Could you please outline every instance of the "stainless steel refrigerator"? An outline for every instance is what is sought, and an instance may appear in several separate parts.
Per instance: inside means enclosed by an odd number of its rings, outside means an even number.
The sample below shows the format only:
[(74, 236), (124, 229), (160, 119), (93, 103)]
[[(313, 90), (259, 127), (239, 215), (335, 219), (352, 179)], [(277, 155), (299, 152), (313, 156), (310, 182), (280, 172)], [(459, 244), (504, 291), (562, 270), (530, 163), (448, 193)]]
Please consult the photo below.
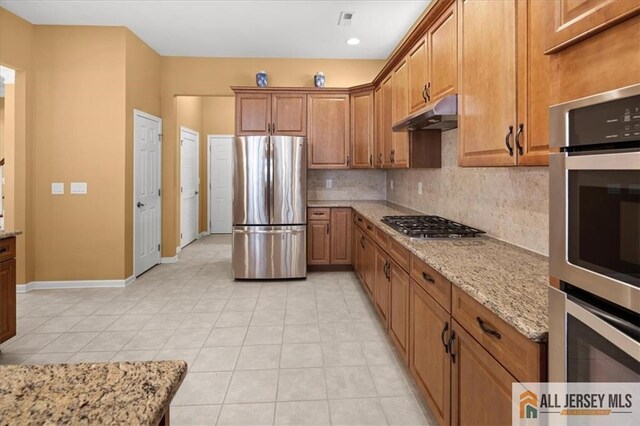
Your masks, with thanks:
[(233, 236), (233, 248), (232, 259), (235, 279), (271, 279), (306, 278), (306, 191), (307, 173), (306, 138), (289, 136), (248, 136), (235, 138), (234, 147)]

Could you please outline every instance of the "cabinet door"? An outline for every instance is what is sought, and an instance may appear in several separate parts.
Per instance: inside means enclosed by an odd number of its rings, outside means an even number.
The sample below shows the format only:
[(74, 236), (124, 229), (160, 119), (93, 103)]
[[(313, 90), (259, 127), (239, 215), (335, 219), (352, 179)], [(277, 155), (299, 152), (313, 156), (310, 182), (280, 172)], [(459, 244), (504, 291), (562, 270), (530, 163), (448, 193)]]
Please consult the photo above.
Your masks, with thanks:
[(245, 135), (251, 135), (268, 134), (271, 121), (271, 95), (264, 93), (241, 93), (236, 96), (236, 134), (240, 136)]
[(514, 165), (516, 161), (514, 145), (516, 114), (516, 93), (515, 0), (495, 1), (471, 0), (458, 1), (459, 53), (459, 93), (458, 97), (459, 119), (459, 166), (503, 166)]
[[(544, 55), (544, 34), (546, 21), (547, 9), (554, 7), (553, 2), (532, 1), (518, 3), (518, 26), (527, 30), (518, 31), (518, 64), (518, 125), (516, 131), (516, 147), (519, 165), (548, 165), (548, 153), (549, 149), (548, 134), (548, 114), (550, 102), (551, 68), (551, 55)], [(522, 155), (518, 147), (522, 147)]]
[(391, 283), (387, 268), (388, 262), (388, 258), (385, 252), (380, 247), (376, 246), (375, 251), (375, 275), (374, 296), (375, 306), (382, 320), (387, 328), (389, 324), (390, 302), (390, 293)]
[(13, 259), (0, 263), (0, 343), (5, 341), (16, 335), (16, 261)]
[(546, 39), (545, 45), (547, 53), (554, 53), (586, 38), (640, 12), (640, 3), (636, 0), (617, 1), (607, 0), (558, 0), (552, 3), (553, 7), (545, 19), (546, 25), (545, 31)]
[(459, 325), (456, 321), (452, 320), (453, 325), (452, 331), (455, 335), (452, 346), (452, 363), (451, 424), (456, 425), (482, 424), (487, 425), (506, 425), (511, 424), (511, 392), (512, 382), (518, 381)]
[(352, 264), (351, 252), (352, 232), (352, 220), (350, 208), (331, 208), (331, 219), (330, 232), (331, 248), (330, 252), (331, 260), (331, 264)]
[(409, 275), (398, 266), (394, 261), (390, 261), (389, 273), (391, 280), (391, 289), (390, 293), (391, 311), (389, 328), (391, 337), (406, 363), (408, 363), (409, 345), (409, 304), (410, 282)]
[(327, 95), (313, 94), (308, 96), (308, 160), (309, 168), (314, 169), (329, 168), (333, 169), (348, 168), (350, 162), (349, 153), (349, 95)]
[[(392, 81), (393, 93), (392, 125), (409, 115), (408, 114), (408, 108), (409, 104), (408, 99), (409, 84), (408, 77), (407, 64), (404, 60), (396, 69), (393, 75)], [(406, 130), (401, 132), (393, 132), (393, 137), (392, 166), (399, 168), (409, 167), (409, 148), (408, 144), (409, 140), (409, 135)]]
[(427, 102), (427, 39), (422, 39), (417, 44), (407, 57), (407, 62), (409, 85), (408, 95), (409, 101), (409, 111), (414, 112), (425, 106)]
[(367, 92), (357, 93), (351, 96), (351, 152), (353, 157), (351, 163), (351, 168), (373, 168), (374, 126), (374, 102), (372, 90)]
[(354, 231), (355, 237), (354, 241), (355, 247), (355, 270), (357, 275), (359, 279), (364, 286), (365, 283), (364, 270), (365, 266), (363, 257), (365, 245), (363, 232), (358, 226), (354, 226)]
[(427, 101), (432, 102), (451, 94), (455, 94), (457, 89), (457, 36), (456, 3), (447, 9), (429, 29), (427, 34), (428, 42), (428, 55), (429, 59)]
[(326, 220), (321, 220), (317, 221), (308, 221), (307, 240), (307, 263), (310, 265), (323, 265), (330, 264), (330, 221)]
[(410, 370), (415, 380), (426, 399), (431, 409), (431, 413), (437, 418), (439, 424), (449, 424), (450, 414), (450, 388), (451, 384), (450, 367), (450, 357), (445, 347), (450, 331), (450, 315), (425, 290), (412, 280), (411, 284), (410, 305)]
[(375, 245), (371, 239), (365, 234), (363, 234), (364, 241), (363, 258), (362, 256), (363, 267), (364, 271), (363, 272), (364, 281), (368, 292), (372, 299), (374, 295), (375, 275)]
[(382, 89), (382, 132), (383, 140), (382, 144), (383, 148), (382, 165), (385, 169), (392, 166), (391, 158), (392, 160), (393, 140), (393, 134), (392, 130), (393, 120), (393, 89), (392, 74), (383, 82)]
[(305, 136), (307, 128), (307, 113), (306, 111), (307, 103), (305, 94), (293, 93), (274, 93), (272, 96), (272, 134), (279, 135)]
[(374, 161), (375, 167), (382, 167), (383, 163), (384, 149), (384, 126), (383, 113), (384, 105), (382, 84), (376, 88), (374, 95), (375, 105), (374, 111), (375, 113), (375, 132), (374, 155)]

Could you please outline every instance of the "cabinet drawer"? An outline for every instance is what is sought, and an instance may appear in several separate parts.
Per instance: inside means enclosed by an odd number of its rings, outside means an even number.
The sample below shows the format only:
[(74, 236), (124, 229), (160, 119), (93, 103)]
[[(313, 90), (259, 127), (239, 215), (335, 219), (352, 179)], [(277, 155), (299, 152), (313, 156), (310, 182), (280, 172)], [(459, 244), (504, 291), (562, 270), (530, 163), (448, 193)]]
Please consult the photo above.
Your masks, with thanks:
[(502, 320), (463, 291), (453, 286), (452, 315), (464, 328), (468, 332), (520, 382), (536, 382), (546, 379), (542, 374), (542, 361), (545, 356), (545, 344), (533, 342)]
[(376, 228), (369, 220), (365, 219), (364, 220), (364, 231), (373, 239), (375, 239), (375, 228)]
[(450, 282), (423, 261), (412, 255), (411, 258), (411, 277), (431, 296), (443, 307), (449, 312), (451, 312), (451, 292), (452, 286)]
[(16, 250), (15, 237), (10, 237), (12, 238), (7, 238), (0, 240), (0, 262), (2, 262), (15, 258)]
[(393, 239), (394, 238), (389, 238), (389, 246), (388, 253), (399, 266), (406, 271), (409, 271), (410, 259), (410, 254), (409, 250), (404, 247), (398, 242)]
[(308, 220), (330, 220), (330, 208), (309, 208), (308, 211)]
[(375, 240), (378, 245), (385, 251), (389, 252), (389, 247), (388, 249), (390, 239), (387, 233), (379, 228), (378, 227), (374, 227)]

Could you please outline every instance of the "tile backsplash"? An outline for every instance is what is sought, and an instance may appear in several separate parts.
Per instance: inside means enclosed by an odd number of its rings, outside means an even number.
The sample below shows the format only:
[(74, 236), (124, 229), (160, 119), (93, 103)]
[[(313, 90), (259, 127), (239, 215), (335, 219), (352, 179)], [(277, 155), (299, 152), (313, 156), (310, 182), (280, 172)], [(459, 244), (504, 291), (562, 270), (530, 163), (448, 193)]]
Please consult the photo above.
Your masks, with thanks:
[[(307, 195), (309, 200), (386, 200), (386, 172), (383, 170), (355, 170), (308, 170), (308, 180), (307, 178), (308, 191)], [(331, 179), (332, 188), (326, 188), (326, 179)]]
[[(498, 238), (543, 254), (548, 254), (548, 167), (516, 167), (470, 168), (457, 166), (457, 129), (443, 133), (442, 148), (442, 169), (389, 170), (387, 174), (387, 200), (430, 214), (435, 214), (479, 228)], [(422, 182), (422, 194), (418, 193), (418, 184)], [(392, 180), (394, 189), (390, 188)]]

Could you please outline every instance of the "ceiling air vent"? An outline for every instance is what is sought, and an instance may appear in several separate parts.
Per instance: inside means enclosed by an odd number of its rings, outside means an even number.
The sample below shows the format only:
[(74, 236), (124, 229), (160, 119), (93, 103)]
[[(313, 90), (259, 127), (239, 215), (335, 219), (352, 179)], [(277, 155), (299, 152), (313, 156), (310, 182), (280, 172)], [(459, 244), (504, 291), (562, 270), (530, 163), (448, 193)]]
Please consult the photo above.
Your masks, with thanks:
[(346, 26), (351, 25), (352, 20), (355, 14), (355, 12), (350, 12), (342, 11), (339, 18), (338, 25), (341, 26)]

